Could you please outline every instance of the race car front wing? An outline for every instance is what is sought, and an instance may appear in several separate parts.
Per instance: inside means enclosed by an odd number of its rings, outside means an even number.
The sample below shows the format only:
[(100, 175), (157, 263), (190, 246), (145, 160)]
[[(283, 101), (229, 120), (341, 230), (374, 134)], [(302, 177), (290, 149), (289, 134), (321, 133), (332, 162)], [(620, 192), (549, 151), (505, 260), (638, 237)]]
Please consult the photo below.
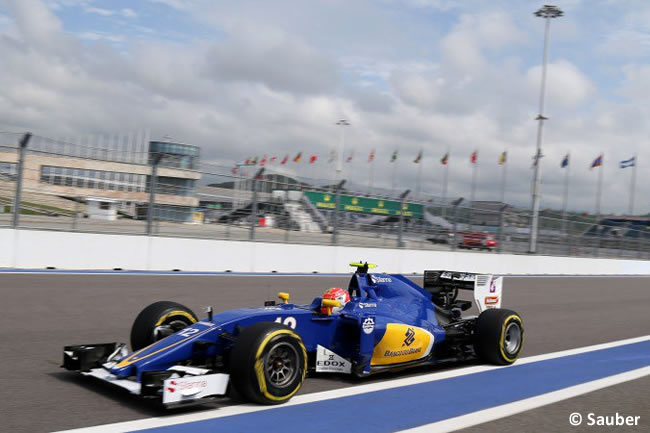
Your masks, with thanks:
[(87, 377), (91, 377), (124, 389), (135, 395), (157, 399), (166, 407), (205, 402), (206, 399), (225, 396), (230, 375), (223, 373), (216, 373), (208, 369), (186, 366), (176, 365), (161, 371), (147, 371), (142, 373), (139, 383), (135, 377), (121, 378), (110, 372), (110, 368), (123, 357), (128, 354), (126, 345), (114, 343), (103, 343), (69, 346), (64, 346), (63, 357), (63, 368), (70, 371), (76, 371)]

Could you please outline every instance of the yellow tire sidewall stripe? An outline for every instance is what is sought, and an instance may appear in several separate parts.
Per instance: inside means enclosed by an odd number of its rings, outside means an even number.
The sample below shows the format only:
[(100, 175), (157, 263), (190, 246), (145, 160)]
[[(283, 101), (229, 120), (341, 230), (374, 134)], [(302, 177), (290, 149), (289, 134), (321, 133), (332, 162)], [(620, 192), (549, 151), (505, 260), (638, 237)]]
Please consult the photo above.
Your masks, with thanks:
[(181, 316), (186, 318), (191, 321), (189, 322), (192, 324), (197, 322), (195, 318), (188, 312), (180, 310), (174, 310), (165, 314), (159, 318), (155, 325), (156, 326), (161, 326), (168, 318), (176, 316)]
[[(507, 317), (504, 321), (502, 326), (500, 339), (499, 346), (501, 354), (504, 360), (511, 363), (517, 359), (522, 347), (523, 347), (524, 337), (523, 322), (519, 315), (513, 314)], [(519, 350), (515, 356), (511, 357), (507, 355), (504, 349), (504, 345), (505, 333), (507, 326), (511, 320), (515, 320), (519, 322), (520, 327), (521, 331), (521, 338)]]
[[(284, 401), (290, 399), (300, 388), (305, 378), (307, 367), (307, 355), (305, 346), (299, 336), (294, 332), (288, 329), (282, 329), (271, 332), (267, 335), (259, 346), (256, 354), (254, 368), (260, 390), (263, 395), (270, 400), (275, 401)], [(268, 392), (264, 370), (264, 366), (262, 354), (269, 341), (275, 337), (282, 334), (295, 338), (298, 342), (302, 351), (304, 362), (301, 380), (293, 391), (287, 395), (279, 397), (275, 396)]]

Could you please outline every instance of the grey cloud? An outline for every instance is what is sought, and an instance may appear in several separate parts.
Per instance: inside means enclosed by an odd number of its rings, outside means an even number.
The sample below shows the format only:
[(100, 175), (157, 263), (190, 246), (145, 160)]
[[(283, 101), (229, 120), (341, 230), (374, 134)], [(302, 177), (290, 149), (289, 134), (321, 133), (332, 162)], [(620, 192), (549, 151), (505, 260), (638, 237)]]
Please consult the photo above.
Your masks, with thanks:
[(235, 34), (233, 38), (213, 45), (207, 52), (202, 77), (214, 80), (260, 82), (275, 90), (296, 93), (322, 93), (335, 91), (338, 80), (334, 62), (301, 41), (284, 35), (275, 35), (268, 39), (262, 34), (248, 34), (241, 35)]

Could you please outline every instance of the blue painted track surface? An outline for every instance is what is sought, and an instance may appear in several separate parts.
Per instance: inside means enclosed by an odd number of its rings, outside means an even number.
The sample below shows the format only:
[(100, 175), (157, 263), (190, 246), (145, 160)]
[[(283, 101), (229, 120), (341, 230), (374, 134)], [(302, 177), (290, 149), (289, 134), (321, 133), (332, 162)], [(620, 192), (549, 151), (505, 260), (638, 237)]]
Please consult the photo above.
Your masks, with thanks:
[(273, 432), (284, 433), (297, 431), (328, 432), (335, 430), (367, 432), (391, 432), (415, 427), (455, 417), (555, 391), (628, 371), (650, 366), (650, 341), (637, 343), (498, 369), (456, 377), (344, 397), (270, 409), (255, 412), (138, 431), (143, 432), (187, 433), (218, 432)]

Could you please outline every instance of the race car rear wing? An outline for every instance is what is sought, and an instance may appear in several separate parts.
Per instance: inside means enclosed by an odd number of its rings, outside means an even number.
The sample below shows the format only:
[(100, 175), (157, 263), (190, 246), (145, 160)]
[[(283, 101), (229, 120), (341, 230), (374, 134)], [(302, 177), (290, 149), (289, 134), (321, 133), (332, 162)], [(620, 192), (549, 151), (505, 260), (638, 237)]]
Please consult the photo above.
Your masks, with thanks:
[(457, 294), (457, 290), (473, 290), (474, 299), (479, 310), (482, 311), (492, 308), (500, 308), (502, 300), (502, 291), (503, 277), (486, 274), (482, 274), (441, 270), (425, 270), (423, 288), (433, 294), (434, 302), (441, 299), (446, 300), (451, 296), (454, 300)]

